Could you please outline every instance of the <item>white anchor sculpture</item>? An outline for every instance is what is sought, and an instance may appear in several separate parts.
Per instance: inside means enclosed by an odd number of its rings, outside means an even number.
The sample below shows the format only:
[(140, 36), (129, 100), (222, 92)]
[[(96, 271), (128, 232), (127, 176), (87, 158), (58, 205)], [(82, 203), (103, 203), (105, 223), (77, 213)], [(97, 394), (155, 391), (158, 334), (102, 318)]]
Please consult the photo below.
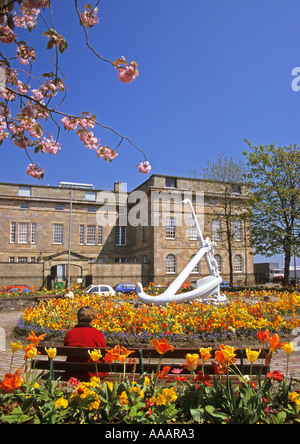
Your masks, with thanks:
[[(179, 303), (186, 302), (198, 298), (204, 301), (208, 301), (208, 298), (213, 295), (211, 299), (215, 304), (226, 300), (226, 295), (220, 295), (220, 284), (222, 280), (218, 271), (218, 266), (213, 253), (216, 244), (208, 238), (204, 241), (192, 204), (190, 200), (186, 199), (182, 202), (189, 204), (195, 224), (198, 239), (200, 243), (200, 248), (198, 252), (191, 260), (178, 276), (167, 289), (165, 292), (157, 296), (146, 295), (143, 290), (141, 283), (138, 283), (137, 296), (144, 304), (165, 305), (174, 302)], [(196, 288), (188, 292), (176, 294), (179, 289), (191, 273), (203, 256), (205, 256), (206, 261), (210, 275), (197, 281)]]

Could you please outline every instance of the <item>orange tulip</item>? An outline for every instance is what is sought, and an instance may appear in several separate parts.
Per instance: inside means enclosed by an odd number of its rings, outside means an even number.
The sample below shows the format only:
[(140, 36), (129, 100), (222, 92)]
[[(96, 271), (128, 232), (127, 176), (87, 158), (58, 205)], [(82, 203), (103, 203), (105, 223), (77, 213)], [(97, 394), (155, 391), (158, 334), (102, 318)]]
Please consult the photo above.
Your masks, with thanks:
[(279, 336), (276, 334), (274, 334), (270, 339), (269, 337), (270, 351), (271, 352), (273, 352), (281, 348), (286, 343), (280, 343), (279, 340)]
[(11, 393), (15, 390), (19, 388), (20, 388), (24, 381), (20, 374), (21, 372), (21, 368), (19, 368), (14, 374), (8, 373), (4, 375), (4, 379), (0, 384), (0, 389), (6, 392), (7, 393)]
[(152, 339), (152, 344), (156, 350), (159, 354), (163, 354), (170, 350), (171, 351), (175, 350), (173, 346), (168, 344), (166, 339), (164, 338), (159, 341), (156, 339)]
[(122, 363), (124, 363), (125, 362), (127, 357), (132, 353), (134, 353), (133, 349), (132, 351), (128, 350), (123, 346), (122, 346), (120, 351), (119, 358), (118, 360)]
[(261, 331), (260, 330), (257, 334), (257, 337), (262, 344), (266, 343), (269, 339), (269, 330), (265, 330), (265, 332)]
[(41, 335), (38, 338), (33, 331), (31, 331), (31, 335), (29, 335), (29, 337), (27, 339), (30, 343), (36, 347), (42, 339), (43, 341), (46, 335), (46, 333)]
[(105, 362), (111, 364), (109, 363), (115, 362), (119, 360), (120, 352), (120, 345), (116, 345), (112, 350), (106, 350), (107, 352), (103, 359), (104, 359)]

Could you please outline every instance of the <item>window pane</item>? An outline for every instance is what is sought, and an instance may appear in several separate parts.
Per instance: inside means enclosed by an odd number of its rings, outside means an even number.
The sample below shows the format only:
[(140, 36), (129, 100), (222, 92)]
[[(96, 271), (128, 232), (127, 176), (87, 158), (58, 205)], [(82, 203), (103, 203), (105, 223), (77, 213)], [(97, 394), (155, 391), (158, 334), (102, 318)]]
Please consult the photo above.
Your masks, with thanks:
[(212, 221), (212, 240), (217, 242), (222, 240), (221, 225), (221, 221), (218, 219), (216, 219)]
[(62, 244), (63, 242), (63, 224), (54, 224), (53, 229), (53, 243), (56, 244)]
[(166, 220), (166, 239), (175, 239), (176, 237), (176, 231), (175, 218), (173, 217), (167, 217)]
[(16, 241), (16, 222), (11, 222), (10, 229), (10, 243), (15, 243)]
[(18, 226), (18, 243), (22, 243), (23, 244), (28, 243), (28, 232), (29, 224), (27, 223), (19, 223)]
[(234, 240), (237, 241), (242, 241), (242, 221), (234, 221)]
[(96, 243), (96, 226), (94, 225), (88, 225), (87, 228), (87, 245), (95, 245)]
[(166, 259), (166, 273), (176, 273), (176, 260), (175, 256), (171, 254), (172, 255), (168, 255)]
[(103, 241), (103, 228), (102, 226), (98, 226), (98, 245), (102, 245)]
[(195, 221), (194, 219), (190, 219), (189, 222), (189, 239), (192, 240), (196, 240), (198, 239), (197, 232), (195, 225)]
[(236, 255), (234, 259), (234, 272), (239, 273), (243, 272), (243, 259), (241, 255)]
[(79, 243), (80, 245), (84, 245), (85, 230), (85, 226), (84, 225), (80, 225), (79, 236)]
[(27, 186), (20, 186), (19, 189), (19, 196), (31, 196), (31, 187)]
[(32, 223), (31, 226), (31, 243), (34, 244), (36, 243), (36, 223)]
[(116, 226), (115, 229), (115, 245), (120, 246), (125, 246), (126, 244), (126, 227), (120, 227)]

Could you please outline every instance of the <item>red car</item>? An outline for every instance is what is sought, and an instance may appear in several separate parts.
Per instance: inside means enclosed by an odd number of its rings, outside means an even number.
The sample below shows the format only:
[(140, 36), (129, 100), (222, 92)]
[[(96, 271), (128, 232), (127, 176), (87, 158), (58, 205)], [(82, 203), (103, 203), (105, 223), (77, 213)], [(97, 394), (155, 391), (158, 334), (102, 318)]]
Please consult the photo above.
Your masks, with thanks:
[(24, 293), (32, 293), (32, 290), (29, 286), (25, 285), (12, 285), (7, 287), (6, 287), (0, 291), (0, 293), (4, 294), (7, 293), (17, 293), (15, 292)]

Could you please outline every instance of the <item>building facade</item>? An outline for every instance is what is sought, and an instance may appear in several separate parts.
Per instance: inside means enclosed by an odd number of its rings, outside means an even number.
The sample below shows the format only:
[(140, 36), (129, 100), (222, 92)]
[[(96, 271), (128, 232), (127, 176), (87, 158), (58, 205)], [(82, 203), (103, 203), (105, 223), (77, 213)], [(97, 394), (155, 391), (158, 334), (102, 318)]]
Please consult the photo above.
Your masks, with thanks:
[[(0, 285), (25, 284), (32, 286), (52, 288), (58, 281), (65, 285), (67, 280), (84, 288), (91, 283), (104, 283), (114, 285), (123, 281), (146, 284), (150, 282), (165, 283), (173, 281), (199, 248), (192, 216), (188, 205), (182, 203), (184, 198), (192, 201), (204, 238), (209, 237), (217, 243), (215, 253), (223, 279), (229, 279), (229, 265), (222, 200), (228, 184), (197, 179), (152, 175), (149, 179), (130, 192), (126, 189), (126, 185), (116, 182), (113, 190), (98, 190), (88, 184), (61, 183), (58, 187), (50, 186), (1, 183), (0, 188), (0, 205), (2, 217), (0, 244)], [(232, 257), (234, 281), (241, 283), (254, 281), (252, 251), (248, 245), (247, 222), (239, 216), (244, 212), (247, 189), (242, 185), (230, 185), (233, 217), (231, 221), (232, 229)], [(204, 260), (193, 271), (189, 280), (193, 282), (209, 273)]]

